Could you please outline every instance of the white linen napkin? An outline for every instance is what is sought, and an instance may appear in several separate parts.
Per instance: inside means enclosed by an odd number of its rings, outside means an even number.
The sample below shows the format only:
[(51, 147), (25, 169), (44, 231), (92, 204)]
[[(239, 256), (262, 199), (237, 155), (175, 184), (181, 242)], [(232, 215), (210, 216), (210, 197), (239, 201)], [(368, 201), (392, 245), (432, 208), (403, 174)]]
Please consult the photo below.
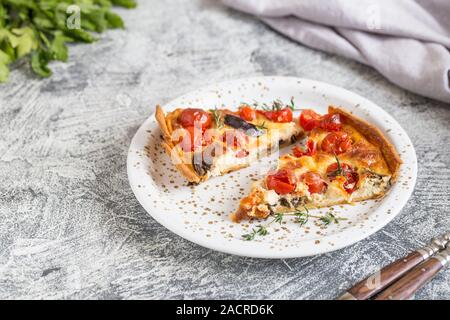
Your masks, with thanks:
[(392, 82), (406, 89), (421, 95), (450, 103), (450, 0), (284, 0), (222, 0), (227, 6), (255, 15), (274, 29), (307, 46), (350, 58), (373, 67)]

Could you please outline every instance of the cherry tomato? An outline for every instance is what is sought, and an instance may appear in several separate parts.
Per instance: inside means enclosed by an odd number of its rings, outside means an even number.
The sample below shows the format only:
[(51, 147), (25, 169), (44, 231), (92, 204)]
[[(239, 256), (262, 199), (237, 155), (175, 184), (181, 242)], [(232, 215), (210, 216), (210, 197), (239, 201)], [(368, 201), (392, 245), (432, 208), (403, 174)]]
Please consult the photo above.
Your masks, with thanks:
[(345, 177), (345, 181), (343, 184), (344, 189), (349, 193), (351, 193), (355, 191), (359, 180), (359, 176), (357, 172), (349, 165), (345, 163), (341, 163), (341, 172), (339, 172), (339, 167), (337, 162), (330, 165), (327, 169), (327, 175), (330, 180), (334, 180), (339, 176)]
[(256, 111), (252, 108), (249, 106), (247, 105), (240, 108), (239, 112), (239, 116), (243, 119), (247, 121), (251, 121), (255, 119), (256, 117)]
[(190, 127), (185, 128), (186, 132), (186, 133), (180, 143), (180, 145), (184, 152), (190, 152), (197, 148), (202, 146), (205, 142), (203, 138), (203, 136), (202, 131), (198, 128), (192, 126)]
[(323, 151), (333, 154), (337, 155), (345, 152), (351, 148), (352, 142), (348, 134), (344, 132), (340, 131), (336, 132), (329, 133), (322, 141), (321, 146), (321, 147)]
[(314, 172), (306, 172), (302, 177), (303, 182), (308, 186), (308, 189), (311, 194), (316, 193), (322, 193), (326, 190), (327, 186), (326, 182), (324, 181), (320, 175)]
[(314, 111), (310, 109), (309, 109), (302, 111), (302, 112), (300, 116), (300, 124), (303, 128), (304, 130), (309, 131), (310, 131), (319, 126), (320, 122), (321, 116)]
[(318, 127), (328, 131), (338, 131), (342, 129), (342, 124), (341, 119), (339, 114), (327, 114), (322, 116), (318, 114), (313, 110), (307, 109), (302, 112), (300, 118), (300, 124), (306, 131), (310, 131)]
[(267, 176), (266, 183), (268, 189), (273, 190), (278, 194), (286, 194), (290, 193), (295, 190), (295, 177), (292, 171), (285, 169), (281, 169), (275, 173)]
[(322, 116), (319, 126), (323, 129), (329, 131), (337, 131), (341, 130), (342, 126), (342, 124), (341, 119), (339, 114), (327, 114)]
[(280, 110), (268, 111), (266, 111), (258, 110), (258, 113), (262, 114), (268, 119), (274, 122), (280, 123), (284, 123), (291, 122), (293, 119), (293, 115), (292, 110), (288, 107), (285, 108)]
[(198, 127), (204, 130), (210, 127), (212, 122), (212, 114), (201, 109), (191, 108), (187, 108), (189, 109), (184, 109), (179, 117), (179, 122), (184, 128), (193, 127)]
[(298, 157), (305, 156), (311, 156), (315, 154), (316, 152), (317, 146), (316, 142), (310, 139), (309, 139), (307, 143), (306, 144), (306, 148), (302, 148), (298, 146), (297, 146), (293, 148), (293, 152), (294, 156)]
[(249, 137), (243, 132), (239, 130), (228, 130), (223, 134), (222, 139), (222, 141), (228, 145), (226, 146), (230, 146), (235, 148), (239, 148), (244, 147), (248, 144), (249, 140)]

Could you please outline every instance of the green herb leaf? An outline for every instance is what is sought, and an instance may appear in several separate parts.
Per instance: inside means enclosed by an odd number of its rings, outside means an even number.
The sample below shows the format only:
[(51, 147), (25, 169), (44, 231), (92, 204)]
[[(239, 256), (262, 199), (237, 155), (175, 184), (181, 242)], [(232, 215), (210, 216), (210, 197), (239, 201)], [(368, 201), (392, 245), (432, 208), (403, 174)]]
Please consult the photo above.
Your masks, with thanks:
[(272, 109), (278, 111), (282, 109), (283, 109), (283, 104), (280, 100), (277, 100), (273, 101)]
[(254, 239), (256, 235), (256, 230), (254, 229), (253, 228), (251, 233), (242, 235), (243, 239), (247, 241), (251, 241), (254, 240)]
[(338, 224), (340, 220), (347, 220), (344, 218), (339, 218), (335, 217), (332, 213), (328, 212), (326, 215), (320, 218), (320, 221), (326, 226), (332, 223)]
[(11, 55), (9, 55), (5, 52), (1, 50), (0, 51), (0, 64), (8, 65), (8, 64), (12, 62), (12, 60), (10, 56)]
[(259, 125), (256, 125), (257, 128), (261, 130), (265, 130), (269, 129), (265, 126), (266, 122), (264, 120), (263, 123)]
[(108, 22), (108, 26), (111, 28), (124, 28), (124, 23), (121, 17), (118, 15), (112, 12), (108, 12), (110, 11), (106, 12), (106, 19)]
[(5, 25), (5, 21), (7, 17), (7, 13), (5, 8), (3, 4), (0, 1), (0, 27), (4, 27)]
[(6, 82), (8, 80), (9, 76), (9, 69), (7, 65), (1, 62), (0, 63), (0, 83), (2, 82)]
[(64, 33), (60, 31), (56, 31), (55, 34), (54, 38), (50, 46), (50, 50), (52, 53), (54, 59), (66, 62), (68, 58), (68, 49), (65, 43), (70, 42), (74, 41), (70, 38), (64, 35)]
[(281, 224), (283, 220), (283, 216), (284, 217), (282, 213), (279, 213), (275, 215), (275, 217), (274, 221), (277, 223)]
[(10, 40), (12, 45), (16, 50), (17, 58), (20, 58), (28, 54), (32, 51), (38, 49), (38, 41), (36, 37), (35, 32), (29, 27), (26, 27), (18, 29), (12, 29), (13, 36), (10, 36)]
[(258, 227), (257, 231), (256, 231), (258, 235), (263, 236), (267, 235), (268, 233), (268, 231), (266, 227), (262, 226), (258, 226)]
[(216, 107), (215, 109), (211, 109), (209, 110), (213, 115), (214, 120), (216, 124), (217, 129), (221, 129), (224, 125), (220, 112)]
[(309, 212), (307, 208), (305, 206), (305, 212), (299, 211), (295, 212), (294, 214), (295, 218), (295, 222), (299, 224), (301, 226), (305, 225), (309, 220)]
[(135, 8), (137, 5), (135, 1), (133, 0), (111, 0), (112, 4), (120, 6), (127, 8)]
[(48, 77), (52, 74), (51, 70), (47, 67), (49, 60), (48, 56), (45, 52), (39, 51), (41, 52), (35, 52), (32, 54), (31, 61), (31, 66), (33, 71), (38, 75), (42, 77)]
[(295, 107), (294, 98), (292, 95), (290, 102), (290, 105), (289, 106), (292, 111), (295, 111)]
[(337, 170), (337, 174), (339, 175), (343, 175), (344, 173), (339, 159), (335, 154), (334, 157), (335, 157), (337, 164), (338, 168)]
[(257, 108), (259, 107), (265, 111), (279, 111), (286, 108), (287, 107), (291, 109), (293, 111), (297, 111), (302, 109), (295, 109), (294, 97), (291, 97), (290, 104), (286, 104), (281, 101), (282, 100), (277, 99), (272, 102), (270, 106), (266, 103), (262, 103), (261, 105), (256, 102), (253, 103), (253, 107)]
[(255, 239), (256, 235), (262, 236), (266, 236), (268, 233), (267, 227), (259, 225), (261, 226), (257, 226), (257, 230), (253, 228), (251, 233), (242, 235), (242, 238), (246, 241), (251, 241)]
[(345, 218), (339, 218), (329, 212), (324, 216), (311, 215), (307, 207), (304, 207), (304, 211), (296, 210), (291, 212), (275, 213), (272, 220), (265, 225), (266, 226), (261, 225), (257, 226), (257, 229), (252, 229), (252, 233), (242, 235), (242, 238), (247, 241), (253, 241), (257, 235), (261, 236), (265, 236), (269, 233), (267, 229), (271, 224), (275, 222), (281, 224), (286, 216), (290, 216), (294, 217), (294, 222), (300, 226), (304, 226), (308, 222), (310, 218), (316, 219), (322, 222), (325, 227), (332, 223), (338, 224), (342, 220), (348, 220)]

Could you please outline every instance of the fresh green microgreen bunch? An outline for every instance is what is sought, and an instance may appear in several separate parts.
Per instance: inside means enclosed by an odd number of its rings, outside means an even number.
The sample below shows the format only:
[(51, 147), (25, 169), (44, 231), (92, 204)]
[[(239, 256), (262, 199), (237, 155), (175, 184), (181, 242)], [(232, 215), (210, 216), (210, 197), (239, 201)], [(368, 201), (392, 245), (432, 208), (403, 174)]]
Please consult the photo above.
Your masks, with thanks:
[(0, 0), (0, 82), (7, 82), (9, 75), (9, 65), (22, 58), (28, 60), (34, 73), (42, 77), (49, 77), (52, 73), (48, 66), (51, 60), (67, 61), (68, 57), (67, 42), (78, 42), (92, 43), (98, 39), (92, 33), (100, 33), (109, 28), (123, 28), (124, 24), (120, 16), (111, 11), (113, 5), (129, 8), (137, 7), (135, 0)]

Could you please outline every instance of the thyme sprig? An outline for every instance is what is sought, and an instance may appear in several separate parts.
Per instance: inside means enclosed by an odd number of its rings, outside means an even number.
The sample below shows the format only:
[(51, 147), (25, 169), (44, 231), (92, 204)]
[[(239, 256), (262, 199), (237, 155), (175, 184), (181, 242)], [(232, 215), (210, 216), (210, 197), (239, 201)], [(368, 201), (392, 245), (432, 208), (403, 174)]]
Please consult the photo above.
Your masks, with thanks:
[(277, 223), (281, 224), (283, 220), (283, 214), (281, 213), (277, 213), (275, 216), (274, 220), (273, 221)]
[(271, 224), (275, 222), (281, 224), (283, 219), (283, 214), (279, 213), (276, 213), (274, 217), (268, 224), (264, 225), (258, 225), (256, 229), (252, 228), (252, 232), (251, 233), (242, 235), (243, 239), (247, 241), (255, 240), (256, 235), (264, 236), (268, 234), (269, 233), (267, 229)]
[(258, 228), (256, 229), (253, 228), (251, 233), (247, 234), (244, 234), (242, 237), (247, 241), (251, 241), (255, 239), (256, 235), (264, 236), (268, 234), (267, 228), (261, 225), (256, 227)]
[[(260, 108), (265, 111), (279, 111), (287, 107), (291, 109), (293, 111), (302, 111), (302, 109), (296, 109), (294, 99), (294, 97), (291, 97), (289, 104), (287, 104), (283, 103), (280, 99), (275, 99), (271, 104), (263, 103), (260, 104), (254, 100), (253, 105), (256, 108)], [(245, 103), (246, 105), (250, 105), (251, 104)]]
[(283, 109), (283, 103), (278, 99), (276, 100), (274, 100), (272, 105), (272, 109), (278, 111), (282, 109)]
[(263, 123), (259, 125), (256, 125), (257, 128), (261, 130), (267, 130), (268, 128), (266, 127), (266, 123), (264, 120)]
[(292, 111), (293, 111), (297, 110), (295, 108), (294, 97), (292, 96), (290, 100), (290, 104), (289, 107), (290, 107)]
[(344, 176), (344, 171), (340, 162), (339, 158), (335, 155), (333, 156), (335, 157), (337, 164), (338, 168), (336, 172), (339, 175)]
[(305, 212), (298, 212), (294, 213), (295, 217), (296, 217), (294, 221), (297, 223), (301, 226), (305, 225), (309, 220), (309, 211), (305, 206)]
[(265, 225), (258, 225), (256, 229), (254, 227), (251, 233), (246, 234), (242, 235), (242, 238), (247, 241), (252, 241), (258, 236), (265, 236), (269, 233), (268, 228), (273, 222), (277, 223), (281, 225), (285, 217), (294, 217), (294, 223), (296, 223), (301, 227), (305, 225), (309, 220), (311, 218), (318, 219), (322, 224), (325, 227), (333, 223), (335, 224), (339, 224), (339, 221), (346, 220), (348, 218), (339, 218), (329, 212), (324, 216), (311, 215), (306, 207), (304, 207), (304, 211), (296, 210), (291, 212), (281, 213), (276, 213), (271, 221)]
[(332, 223), (339, 224), (339, 220), (347, 220), (344, 218), (338, 218), (334, 215), (331, 213), (329, 212), (324, 216), (319, 219), (323, 222), (323, 224), (326, 226)]
[(209, 110), (212, 114), (215, 122), (216, 124), (217, 129), (221, 129), (224, 125), (221, 114), (220, 113), (216, 106), (215, 109), (211, 109)]

